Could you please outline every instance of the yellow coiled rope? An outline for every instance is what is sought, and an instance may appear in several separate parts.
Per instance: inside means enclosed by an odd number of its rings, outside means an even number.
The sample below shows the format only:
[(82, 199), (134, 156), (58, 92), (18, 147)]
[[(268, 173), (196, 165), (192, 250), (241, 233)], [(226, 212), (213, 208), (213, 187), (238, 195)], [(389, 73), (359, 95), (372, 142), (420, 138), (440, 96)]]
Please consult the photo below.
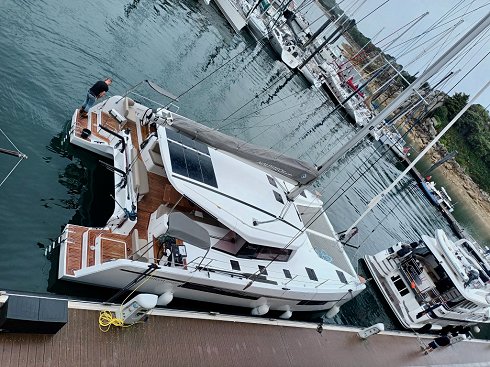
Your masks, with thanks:
[(111, 326), (124, 327), (129, 327), (132, 325), (124, 325), (124, 323), (123, 319), (122, 319), (115, 317), (114, 313), (110, 311), (101, 311), (99, 315), (99, 329), (103, 332), (108, 332)]
[[(112, 326), (121, 327), (127, 328), (133, 326), (135, 323), (127, 325), (124, 324), (124, 320), (116, 317), (114, 312), (105, 310), (106, 311), (100, 311), (99, 318), (99, 329), (103, 332), (108, 332)], [(122, 307), (129, 297), (130, 298), (133, 293), (144, 284), (154, 276), (150, 275), (125, 298), (120, 307), (120, 311), (122, 314)]]

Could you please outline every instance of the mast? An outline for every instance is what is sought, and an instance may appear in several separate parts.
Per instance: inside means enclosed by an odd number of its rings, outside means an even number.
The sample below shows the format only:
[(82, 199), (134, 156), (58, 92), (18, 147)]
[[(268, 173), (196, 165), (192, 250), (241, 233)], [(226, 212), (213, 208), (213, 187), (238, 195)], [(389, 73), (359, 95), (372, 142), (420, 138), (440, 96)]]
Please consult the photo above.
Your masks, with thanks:
[[(411, 84), (383, 110), (356, 134), (349, 143), (345, 145), (331, 157), (321, 164), (318, 168), (318, 175), (322, 174), (328, 170), (342, 157), (365, 137), (373, 127), (381, 123), (406, 100), (408, 99), (413, 91), (418, 88), (443, 68), (446, 63), (454, 57), (490, 25), (490, 11), (478, 22), (459, 40), (442, 55), (429, 67)], [(313, 184), (315, 180), (311, 180), (305, 184), (300, 184), (287, 194), (288, 200), (293, 200), (302, 192)]]
[(248, 20), (257, 7), (260, 5), (261, 0), (257, 0), (252, 6), (250, 10), (246, 15), (246, 20)]
[(27, 159), (27, 156), (24, 154), (18, 151), (14, 151), (1, 148), (0, 149), (0, 153), (3, 154), (9, 155), (17, 157), (21, 159)]
[(308, 56), (297, 68), (299, 70), (302, 68), (317, 54), (334, 38), (336, 34), (340, 34), (345, 31), (351, 27), (355, 24), (355, 20), (351, 20), (347, 25), (339, 26), (329, 37), (325, 39), (325, 41)]
[(308, 46), (323, 32), (332, 21), (331, 18), (328, 18), (326, 22), (320, 26), (320, 28), (304, 43), (303, 47), (307, 47)]
[(364, 49), (371, 43), (372, 43), (377, 36), (386, 28), (384, 27), (382, 27), (379, 32), (375, 34), (375, 36), (365, 43), (357, 53), (353, 56), (347, 60), (347, 61), (340, 65), (338, 66), (340, 67), (353, 60), (360, 54), (361, 54)]
[[(426, 16), (430, 13), (428, 11), (417, 18), (413, 21), (414, 23), (411, 25), (403, 32), (397, 37), (390, 42), (385, 46), (385, 49), (387, 49), (394, 43), (404, 35), (411, 29)], [(364, 70), (364, 69), (380, 56), (381, 56), (381, 52), (380, 52), (365, 65), (360, 69), (360, 71)]]
[(440, 139), (457, 121), (466, 111), (473, 103), (487, 88), (490, 84), (490, 79), (479, 91), (463, 108), (444, 128), (424, 149), (409, 165), (388, 187), (379, 194), (372, 199), (368, 205), (367, 208), (361, 215), (349, 228), (345, 233), (350, 233), (350, 231), (360, 223), (365, 216), (396, 186), (415, 165)]
[[(329, 16), (326, 22), (322, 24), (318, 30), (304, 43), (303, 47), (306, 47), (310, 45), (332, 22), (332, 18)], [(340, 5), (342, 1), (338, 3), (337, 2), (335, 6), (328, 10), (329, 13)], [(342, 12), (340, 16), (335, 20), (335, 22), (342, 17), (345, 13), (346, 12)]]

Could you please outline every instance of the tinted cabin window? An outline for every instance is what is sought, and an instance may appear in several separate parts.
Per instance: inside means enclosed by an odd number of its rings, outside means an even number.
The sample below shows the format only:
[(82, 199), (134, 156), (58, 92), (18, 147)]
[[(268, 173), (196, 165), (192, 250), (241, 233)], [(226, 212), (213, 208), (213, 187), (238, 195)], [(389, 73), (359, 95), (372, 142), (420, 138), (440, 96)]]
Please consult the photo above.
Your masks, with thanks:
[(336, 270), (337, 276), (338, 274), (339, 279), (342, 283), (346, 284), (348, 283), (345, 277), (344, 273), (338, 270)]
[(318, 281), (318, 279), (314, 270), (310, 268), (305, 268), (308, 275), (310, 279), (311, 280)]
[(318, 301), (304, 300), (299, 302), (298, 301), (297, 305), (323, 305), (327, 303), (329, 301)]
[(274, 178), (268, 175), (267, 174), (267, 178), (269, 182), (272, 186), (277, 187), (277, 186), (276, 182)]
[(278, 192), (274, 191), (273, 192), (276, 200), (282, 204), (284, 204), (284, 202), (281, 195)]
[(239, 262), (234, 260), (230, 260), (231, 266), (233, 270), (238, 270), (238, 271), (242, 270), (240, 268)]
[(240, 258), (257, 259), (261, 260), (288, 261), (288, 260), (293, 250), (256, 245), (246, 242), (243, 238), (230, 231), (213, 246), (213, 249), (227, 253)]

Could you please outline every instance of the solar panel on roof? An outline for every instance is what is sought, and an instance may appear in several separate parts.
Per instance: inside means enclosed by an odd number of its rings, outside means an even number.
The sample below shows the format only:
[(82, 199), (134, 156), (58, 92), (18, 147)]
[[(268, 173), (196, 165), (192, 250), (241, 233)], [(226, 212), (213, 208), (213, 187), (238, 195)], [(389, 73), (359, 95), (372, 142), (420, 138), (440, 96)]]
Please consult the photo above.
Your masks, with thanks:
[(171, 130), (167, 130), (168, 144), (172, 169), (174, 173), (187, 177), (193, 180), (201, 182), (214, 187), (217, 187), (217, 183), (212, 162), (210, 157), (208, 148), (206, 145), (191, 139)]
[(209, 155), (209, 151), (208, 146), (196, 140), (191, 139), (187, 136), (172, 130), (167, 129), (166, 131), (168, 139), (181, 144), (184, 146), (191, 148), (195, 150), (204, 154)]

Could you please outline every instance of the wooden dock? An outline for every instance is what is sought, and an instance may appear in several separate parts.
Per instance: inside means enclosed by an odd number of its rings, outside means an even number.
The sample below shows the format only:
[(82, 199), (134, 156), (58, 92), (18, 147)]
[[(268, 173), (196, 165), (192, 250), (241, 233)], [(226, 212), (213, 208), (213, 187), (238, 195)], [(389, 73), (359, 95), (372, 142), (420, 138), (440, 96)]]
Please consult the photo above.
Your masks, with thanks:
[[(132, 366), (230, 366), (414, 366), (436, 365), (441, 366), (490, 366), (490, 342), (478, 340), (464, 341), (448, 347), (438, 349), (428, 355), (421, 352), (419, 339), (413, 334), (398, 332), (383, 332), (364, 341), (357, 336), (358, 329), (336, 326), (325, 326), (321, 334), (316, 330), (317, 324), (259, 318), (230, 316), (172, 310), (153, 310), (147, 322), (124, 328), (113, 327), (106, 334), (98, 329), (99, 309), (108, 309), (101, 304), (69, 302), (69, 321), (56, 335), (16, 334), (0, 333), (0, 367), (21, 366)], [(426, 336), (421, 339), (421, 343), (427, 343), (434, 337)]]
[[(437, 206), (438, 209), (442, 214), (448, 222), (453, 232), (457, 237), (461, 239), (466, 238), (474, 241), (469, 233), (463, 228), (452, 214), (447, 209)], [(425, 179), (418, 170), (414, 166), (410, 172), (417, 182), (420, 187), (426, 196), (426, 191), (421, 188), (422, 183)], [(407, 168), (412, 162), (406, 157), (400, 161)]]

